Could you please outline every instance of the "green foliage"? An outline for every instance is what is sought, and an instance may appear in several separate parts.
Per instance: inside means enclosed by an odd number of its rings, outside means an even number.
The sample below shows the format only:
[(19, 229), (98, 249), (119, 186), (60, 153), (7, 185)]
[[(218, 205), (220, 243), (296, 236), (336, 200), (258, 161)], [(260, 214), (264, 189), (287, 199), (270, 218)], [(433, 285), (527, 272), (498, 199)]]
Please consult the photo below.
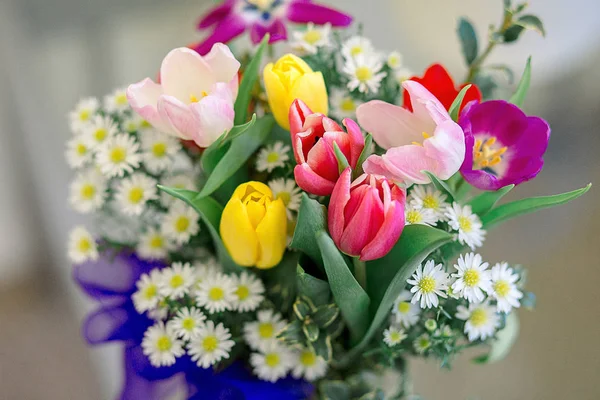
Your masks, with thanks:
[(469, 66), (474, 62), (477, 57), (478, 53), (478, 42), (477, 35), (473, 26), (469, 20), (463, 17), (459, 19), (457, 30), (457, 33), (459, 37), (461, 44), (462, 52), (465, 59), (466, 64)]
[(364, 172), (362, 166), (365, 161), (371, 154), (371, 149), (373, 141), (372, 135), (370, 133), (366, 135), (364, 145), (363, 151), (361, 153), (357, 162), (356, 167), (354, 171), (353, 178), (357, 178), (359, 176)]
[(335, 156), (337, 160), (339, 173), (341, 174), (346, 168), (350, 167), (350, 165), (347, 159), (340, 149), (337, 143), (335, 141), (333, 142), (334, 152)]
[(325, 207), (315, 200), (310, 199), (305, 192), (303, 193), (296, 226), (290, 247), (297, 250), (301, 251), (306, 254), (322, 268), (323, 264), (316, 237), (316, 232), (322, 231), (326, 230), (326, 211)]
[(452, 104), (449, 110), (449, 114), (453, 121), (458, 121), (460, 108), (467, 91), (469, 90), (472, 85), (468, 84), (460, 91), (455, 99)]
[(266, 34), (263, 38), (253, 58), (244, 71), (242, 79), (240, 83), (237, 97), (234, 106), (235, 116), (234, 121), (237, 126), (246, 122), (248, 109), (252, 93), (252, 89), (256, 82), (259, 76), (259, 71), (263, 54), (269, 42), (269, 34)]
[(543, 36), (547, 35), (546, 34), (545, 29), (543, 23), (540, 18), (534, 15), (523, 15), (518, 18), (514, 23), (515, 25), (520, 26), (526, 29), (535, 31), (536, 32)]
[(322, 305), (327, 303), (330, 298), (330, 294), (329, 285), (326, 281), (316, 278), (305, 272), (303, 268), (298, 264), (296, 275), (296, 283), (299, 294), (303, 295), (309, 298), (317, 305)]
[(522, 106), (528, 90), (530, 85), (531, 73), (531, 55), (527, 61), (526, 66), (521, 79), (519, 83), (516, 91), (513, 95), (509, 100), (509, 102), (516, 105), (520, 107)]
[(508, 185), (496, 191), (485, 192), (474, 198), (468, 203), (471, 207), (473, 212), (479, 215), (480, 217), (486, 214), (495, 206), (497, 202), (501, 199), (510, 191), (516, 186), (514, 185)]
[(268, 290), (269, 298), (275, 302), (276, 308), (282, 311), (289, 310), (297, 294), (296, 277), (295, 272), (297, 267), (300, 254), (296, 252), (286, 252), (281, 261), (276, 267), (270, 269), (257, 271)]
[(236, 138), (242, 134), (256, 122), (256, 114), (253, 114), (251, 120), (245, 123), (245, 124), (233, 126), (231, 130), (225, 133), (214, 142), (212, 146), (214, 145), (219, 147), (232, 140)]
[(447, 201), (451, 203), (455, 200), (456, 196), (454, 192), (447, 183), (443, 181), (438, 178), (432, 173), (428, 171), (422, 171), (422, 173), (426, 174), (430, 179), (433, 185), (440, 191), (448, 196)]

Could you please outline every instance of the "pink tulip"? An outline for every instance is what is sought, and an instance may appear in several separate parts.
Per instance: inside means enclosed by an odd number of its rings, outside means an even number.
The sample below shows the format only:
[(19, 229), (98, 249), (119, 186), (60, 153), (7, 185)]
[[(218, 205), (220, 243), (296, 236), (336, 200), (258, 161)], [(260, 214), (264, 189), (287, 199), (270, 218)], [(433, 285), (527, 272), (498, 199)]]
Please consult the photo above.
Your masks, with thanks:
[(444, 107), (425, 87), (415, 81), (404, 81), (403, 86), (410, 95), (413, 111), (378, 100), (368, 102), (358, 107), (357, 116), (360, 125), (372, 135), (377, 144), (388, 151), (381, 156), (371, 155), (362, 166), (366, 173), (382, 175), (397, 182), (425, 184), (431, 181), (422, 171), (429, 171), (444, 181), (458, 171), (465, 157), (465, 143), (463, 131), (459, 125), (453, 121)]
[(338, 179), (330, 199), (328, 214), (328, 223), (331, 236), (340, 250), (347, 254), (354, 256), (360, 256), (360, 260), (367, 261), (383, 257), (391, 250), (401, 235), (405, 221), (404, 213), (405, 193), (397, 186), (389, 182), (386, 178), (364, 174), (351, 183), (351, 168), (346, 168)]
[(310, 193), (323, 196), (331, 194), (340, 174), (334, 150), (334, 142), (336, 143), (352, 168), (356, 167), (357, 162), (364, 147), (364, 138), (359, 126), (352, 119), (344, 119), (343, 124), (347, 129), (348, 134), (333, 120), (319, 113), (313, 113), (303, 101), (297, 99), (292, 103), (289, 114), (290, 130), (295, 158), (298, 164), (293, 171), (299, 187)]
[(157, 129), (185, 140), (192, 140), (200, 147), (207, 147), (226, 131), (233, 127), (234, 113), (233, 107), (238, 88), (238, 72), (240, 65), (226, 45), (217, 42), (205, 57), (188, 48), (177, 48), (168, 53), (162, 63), (160, 71), (160, 83), (156, 83), (147, 78), (138, 83), (130, 85), (127, 91), (127, 97), (132, 108)]

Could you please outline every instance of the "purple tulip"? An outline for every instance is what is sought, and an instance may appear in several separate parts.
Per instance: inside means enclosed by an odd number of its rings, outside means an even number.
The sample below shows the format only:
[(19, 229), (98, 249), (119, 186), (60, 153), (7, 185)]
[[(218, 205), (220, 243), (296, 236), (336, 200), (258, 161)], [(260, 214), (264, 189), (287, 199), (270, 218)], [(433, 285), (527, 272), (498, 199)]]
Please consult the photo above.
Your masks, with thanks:
[(547, 148), (550, 135), (550, 127), (546, 121), (538, 117), (525, 115), (519, 107), (502, 100), (493, 100), (480, 103), (472, 102), (465, 108), (460, 117), (459, 123), (463, 129), (465, 136), (466, 152), (465, 159), (460, 171), (465, 180), (472, 185), (483, 190), (497, 190), (512, 183), (516, 185), (534, 178), (541, 170), (544, 164), (543, 156)]

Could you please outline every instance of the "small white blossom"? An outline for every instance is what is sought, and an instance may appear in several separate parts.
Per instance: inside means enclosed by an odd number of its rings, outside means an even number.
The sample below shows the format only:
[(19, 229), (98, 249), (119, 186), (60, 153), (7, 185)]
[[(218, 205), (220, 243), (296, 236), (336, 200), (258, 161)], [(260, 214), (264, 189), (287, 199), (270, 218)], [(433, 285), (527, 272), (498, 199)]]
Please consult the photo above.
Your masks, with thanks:
[(199, 335), (206, 319), (206, 316), (201, 311), (194, 307), (189, 308), (185, 307), (178, 311), (174, 318), (169, 322), (172, 326), (176, 334), (182, 339), (187, 341), (191, 340)]
[(139, 145), (131, 135), (127, 134), (117, 134), (105, 140), (107, 141), (98, 148), (96, 155), (97, 163), (102, 173), (108, 177), (122, 177), (127, 173), (131, 173), (133, 169), (139, 167), (141, 156), (139, 152)]
[(431, 209), (415, 207), (413, 204), (407, 203), (405, 206), (405, 225), (427, 225), (432, 226), (436, 225), (438, 219), (435, 213)]
[(491, 268), (492, 291), (488, 294), (497, 301), (497, 311), (506, 313), (510, 312), (512, 308), (520, 308), (520, 300), (523, 296), (523, 294), (517, 287), (516, 282), (518, 281), (519, 277), (507, 263), (498, 263)]
[(145, 211), (147, 202), (158, 198), (157, 187), (157, 181), (144, 173), (137, 172), (119, 182), (116, 191), (115, 199), (118, 202), (120, 211), (127, 215), (136, 216), (140, 215)]
[(147, 170), (153, 174), (158, 174), (168, 170), (173, 166), (175, 156), (181, 149), (181, 145), (178, 139), (174, 137), (155, 130), (151, 130), (140, 135), (143, 162)]
[(315, 23), (309, 22), (304, 31), (296, 31), (292, 33), (291, 47), (303, 55), (308, 54), (316, 54), (319, 47), (323, 47), (330, 46), (330, 40), (331, 24), (329, 23), (319, 26), (315, 26)]
[(418, 354), (424, 354), (431, 346), (432, 345), (430, 337), (428, 334), (422, 334), (413, 341), (413, 346), (415, 350)]
[(70, 186), (70, 190), (69, 201), (73, 209), (81, 213), (90, 213), (98, 210), (104, 205), (107, 194), (107, 182), (104, 176), (95, 169), (89, 169), (89, 170), (78, 173)]
[(199, 217), (195, 210), (180, 201), (173, 204), (166, 215), (165, 215), (161, 224), (161, 232), (169, 239), (180, 245), (186, 244), (190, 239), (190, 238), (198, 233), (199, 229)]
[(265, 349), (273, 342), (278, 342), (277, 335), (287, 326), (287, 321), (283, 320), (281, 314), (277, 313), (270, 309), (258, 311), (257, 316), (257, 321), (246, 323), (244, 326), (244, 337), (250, 348), (261, 351)]
[(88, 146), (95, 151), (99, 150), (99, 148), (118, 133), (117, 125), (114, 122), (111, 117), (106, 116), (96, 115), (91, 120), (89, 124), (85, 128), (83, 134), (87, 141)]
[(261, 280), (254, 275), (244, 271), (239, 276), (233, 275), (232, 278), (235, 289), (235, 297), (234, 308), (238, 311), (242, 312), (253, 311), (258, 308), (264, 299), (265, 288)]
[(383, 335), (385, 344), (389, 346), (389, 347), (393, 347), (401, 343), (407, 336), (405, 331), (394, 326), (390, 326), (390, 327), (384, 330)]
[(354, 36), (343, 42), (341, 52), (344, 58), (348, 59), (352, 59), (358, 56), (372, 55), (374, 52), (374, 48), (371, 41), (367, 38), (362, 36)]
[(140, 236), (138, 246), (137, 244), (136, 252), (139, 257), (145, 260), (161, 260), (166, 258), (169, 252), (175, 248), (174, 244), (162, 233), (156, 229), (151, 227)]
[(414, 75), (412, 71), (411, 70), (407, 68), (402, 67), (395, 70), (394, 71), (394, 77), (397, 83), (401, 85), (403, 82), (409, 79)]
[(148, 328), (145, 333), (142, 342), (143, 353), (149, 358), (151, 364), (156, 367), (173, 365), (178, 357), (182, 356), (185, 352), (182, 341), (178, 339), (173, 328), (161, 322), (157, 322), (156, 324)]
[(494, 335), (495, 331), (500, 325), (500, 319), (496, 311), (496, 309), (487, 302), (479, 303), (480, 304), (471, 303), (468, 308), (461, 305), (457, 306), (456, 318), (466, 321), (464, 331), (468, 336), (469, 341), (473, 341), (478, 339), (483, 340)]
[(491, 273), (487, 269), (489, 265), (487, 262), (483, 262), (481, 255), (472, 253), (468, 253), (460, 256), (457, 262), (454, 266), (458, 271), (451, 276), (457, 280), (452, 285), (452, 291), (458, 295), (473, 303), (477, 303), (482, 302), (485, 298), (485, 293), (489, 293), (492, 289), (491, 284)]
[(418, 322), (421, 312), (420, 306), (411, 302), (412, 295), (408, 290), (404, 290), (396, 299), (393, 306), (392, 310), (392, 314), (394, 315), (396, 324), (399, 324), (405, 328), (408, 328), (414, 325)]
[(198, 333), (190, 342), (187, 347), (188, 353), (193, 361), (200, 367), (206, 369), (224, 359), (228, 359), (232, 348), (234, 347), (235, 343), (231, 338), (231, 334), (228, 328), (225, 328), (223, 324), (219, 323), (215, 326), (214, 322), (210, 320), (200, 328)]
[(159, 292), (159, 284), (162, 277), (160, 270), (154, 269), (148, 274), (142, 274), (136, 283), (137, 291), (132, 295), (132, 299), (137, 312), (141, 314), (147, 311), (153, 310), (157, 308), (162, 297)]
[(400, 68), (401, 66), (402, 68), (402, 55), (397, 51), (393, 51), (388, 55), (387, 60), (387, 64), (390, 68), (395, 70)]
[(347, 85), (348, 89), (351, 91), (358, 89), (362, 93), (377, 92), (380, 86), (382, 79), (386, 76), (386, 72), (380, 72), (383, 66), (383, 64), (379, 58), (375, 56), (369, 56), (359, 55), (354, 58), (347, 60), (342, 70), (350, 79)]
[(188, 294), (195, 282), (195, 275), (193, 270), (189, 263), (175, 262), (169, 267), (162, 270), (159, 282), (159, 293), (163, 296), (172, 299), (182, 298), (184, 295)]
[(74, 110), (69, 113), (70, 127), (72, 132), (76, 134), (82, 133), (85, 127), (89, 124), (96, 113), (99, 107), (99, 103), (98, 99), (90, 97), (82, 99), (78, 102)]
[(279, 343), (272, 342), (265, 348), (263, 352), (257, 353), (252, 353), (250, 356), (250, 363), (253, 367), (253, 371), (260, 379), (271, 382), (275, 382), (280, 379), (285, 377), (294, 365), (294, 356), (291, 350)]
[(356, 108), (364, 102), (354, 98), (351, 94), (344, 90), (334, 89), (331, 94), (329, 98), (330, 103), (331, 107), (331, 112), (337, 117), (341, 119), (346, 118), (356, 118)]
[(315, 354), (315, 352), (309, 348), (304, 348), (294, 353), (295, 358), (293, 363), (292, 376), (297, 379), (305, 379), (308, 381), (314, 381), (323, 377), (326, 375), (328, 368), (327, 362), (321, 357)]
[(447, 195), (436, 189), (431, 185), (414, 185), (406, 201), (414, 208), (431, 210), (437, 220), (445, 220), (445, 213), (449, 205), (446, 201)]
[(87, 139), (83, 135), (79, 135), (70, 139), (67, 143), (67, 148), (65, 152), (65, 157), (69, 166), (74, 169), (80, 168), (89, 164), (93, 157), (93, 153), (89, 147)]
[(280, 141), (278, 141), (270, 145), (265, 146), (259, 151), (256, 162), (256, 169), (260, 172), (266, 171), (270, 173), (276, 168), (285, 166), (285, 164), (289, 159), (288, 153), (290, 150), (289, 146)]
[(79, 264), (89, 260), (97, 260), (99, 256), (95, 240), (89, 232), (82, 226), (77, 226), (70, 232), (68, 240), (68, 255), (72, 262)]
[(234, 283), (230, 277), (221, 273), (217, 273), (206, 278), (197, 284), (196, 299), (197, 304), (203, 307), (211, 314), (233, 309), (236, 299)]
[(292, 221), (293, 216), (292, 212), (297, 212), (300, 206), (302, 193), (300, 189), (296, 184), (295, 179), (289, 179), (279, 178), (269, 182), (268, 185), (272, 192), (275, 199), (280, 198), (285, 205), (288, 219)]
[(126, 88), (115, 89), (111, 94), (105, 96), (103, 101), (104, 107), (108, 113), (122, 114), (125, 111), (130, 109), (128, 101), (126, 92)]
[(414, 295), (411, 302), (416, 304), (420, 301), (421, 308), (428, 308), (437, 307), (439, 303), (438, 296), (445, 298), (447, 297), (444, 291), (448, 288), (449, 276), (443, 269), (442, 264), (435, 265), (433, 259), (426, 262), (425, 266), (421, 265), (407, 282), (412, 286), (411, 291)]
[(457, 203), (453, 203), (452, 206), (447, 208), (445, 215), (448, 219), (448, 224), (453, 230), (458, 231), (458, 241), (462, 244), (469, 246), (472, 250), (482, 245), (486, 232), (482, 228), (482, 224), (480, 219), (477, 215), (473, 213), (469, 204), (462, 207)]

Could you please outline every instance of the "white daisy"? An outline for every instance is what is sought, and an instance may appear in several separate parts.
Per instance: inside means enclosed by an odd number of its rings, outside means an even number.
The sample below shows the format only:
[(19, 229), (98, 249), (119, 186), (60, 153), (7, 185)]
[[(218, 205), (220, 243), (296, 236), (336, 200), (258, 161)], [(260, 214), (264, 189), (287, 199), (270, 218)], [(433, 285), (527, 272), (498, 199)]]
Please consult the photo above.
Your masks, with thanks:
[(431, 340), (428, 334), (422, 334), (413, 341), (413, 346), (415, 350), (418, 354), (424, 354), (431, 346), (432, 345)]
[(133, 133), (136, 132), (141, 133), (144, 131), (155, 129), (151, 125), (140, 116), (134, 112), (123, 117), (121, 124), (123, 130), (129, 133)]
[(411, 70), (407, 68), (402, 67), (395, 70), (394, 71), (394, 77), (397, 83), (400, 85), (405, 81), (409, 79), (414, 75), (412, 71)]
[(180, 201), (171, 206), (167, 214), (165, 215), (161, 224), (161, 230), (164, 235), (171, 240), (180, 245), (186, 244), (189, 241), (191, 237), (197, 234), (199, 230), (199, 225), (198, 221), (199, 217), (195, 210), (184, 203)]
[(71, 230), (68, 240), (68, 256), (73, 262), (79, 264), (89, 260), (97, 260), (99, 256), (96, 243), (91, 234), (82, 226), (78, 226)]
[(492, 283), (491, 285), (492, 291), (488, 294), (497, 301), (497, 311), (506, 313), (510, 312), (512, 308), (520, 308), (520, 300), (523, 296), (523, 293), (517, 288), (516, 283), (520, 277), (504, 261), (503, 263), (498, 263), (491, 268), (491, 277)]
[(238, 276), (232, 274), (232, 278), (235, 289), (234, 293), (235, 295), (234, 308), (238, 311), (242, 312), (253, 311), (262, 303), (264, 296), (265, 288), (261, 280), (254, 275), (244, 271)]
[(300, 206), (301, 200), (301, 191), (294, 179), (289, 179), (279, 178), (269, 182), (268, 185), (273, 193), (274, 198), (280, 198), (286, 207), (287, 216), (289, 220), (293, 219), (293, 212), (297, 212)]
[(235, 343), (231, 338), (230, 330), (224, 326), (221, 322), (216, 325), (210, 320), (201, 326), (198, 333), (190, 342), (187, 347), (188, 353), (191, 357), (192, 361), (195, 361), (198, 366), (205, 369), (217, 363), (223, 359), (228, 359), (231, 351)]
[(154, 174), (158, 174), (169, 169), (174, 163), (174, 158), (177, 152), (181, 150), (181, 145), (179, 141), (176, 137), (165, 134), (155, 130), (143, 133), (140, 137), (142, 150), (143, 163), (148, 171)]
[(434, 213), (437, 220), (445, 220), (445, 213), (449, 205), (446, 201), (447, 195), (438, 190), (434, 186), (428, 185), (414, 185), (406, 202), (416, 208), (421, 208), (430, 210)]
[(178, 339), (173, 327), (167, 324), (166, 327), (163, 322), (157, 322), (156, 324), (148, 328), (144, 334), (142, 345), (143, 352), (149, 359), (151, 364), (156, 367), (173, 365), (178, 357), (182, 356), (185, 352), (182, 341)]
[[(197, 188), (194, 177), (187, 174), (177, 174), (161, 179), (161, 185), (172, 188), (179, 189), (196, 190)], [(161, 204), (165, 207), (170, 207), (175, 203), (179, 203), (178, 199), (170, 195), (165, 192), (160, 192), (160, 200)]]
[(106, 141), (98, 150), (96, 154), (96, 161), (100, 168), (103, 174), (109, 177), (121, 177), (126, 173), (131, 173), (133, 169), (139, 167), (141, 156), (139, 152), (139, 145), (131, 135), (127, 134), (118, 134), (106, 140)]
[(432, 226), (436, 225), (438, 219), (436, 215), (433, 210), (426, 208), (422, 208), (416, 207), (412, 204), (406, 202), (405, 209), (405, 225), (427, 225)]
[(341, 119), (346, 118), (356, 118), (356, 108), (364, 102), (357, 99), (353, 98), (351, 94), (344, 90), (336, 90), (332, 90), (331, 96), (329, 98), (331, 106), (332, 112), (335, 116)]
[(479, 339), (484, 340), (489, 337), (493, 336), (496, 330), (500, 325), (500, 319), (495, 308), (485, 301), (484, 303), (474, 304), (470, 304), (468, 308), (461, 305), (457, 306), (456, 318), (466, 321), (464, 331), (468, 336), (469, 341), (473, 341)]
[(262, 351), (265, 349), (273, 342), (279, 342), (277, 338), (278, 333), (282, 331), (287, 326), (287, 321), (283, 320), (281, 314), (277, 313), (270, 309), (258, 311), (257, 316), (257, 321), (246, 323), (244, 326), (244, 338), (251, 349)]
[(104, 107), (108, 113), (122, 113), (127, 110), (130, 109), (128, 101), (126, 92), (126, 88), (119, 88), (112, 93), (104, 97)]
[(384, 343), (390, 347), (393, 347), (401, 343), (407, 336), (404, 330), (393, 326), (391, 326), (384, 330), (383, 334), (384, 340), (383, 338)]
[(152, 309), (147, 312), (147, 316), (151, 319), (155, 321), (163, 321), (167, 320), (170, 311), (168, 305), (167, 305), (163, 302), (161, 302), (156, 308)]
[(200, 334), (203, 323), (206, 319), (206, 317), (201, 311), (194, 307), (189, 308), (185, 307), (178, 311), (174, 318), (169, 322), (173, 327), (177, 335), (182, 339), (188, 341), (196, 337)]
[(206, 260), (201, 262), (199, 261), (194, 262), (192, 266), (193, 266), (195, 273), (195, 288), (198, 289), (200, 283), (209, 278), (212, 277), (218, 273), (222, 272), (222, 267), (214, 257), (211, 257)]
[(139, 242), (136, 249), (136, 252), (139, 257), (146, 260), (158, 260), (165, 259), (170, 251), (175, 248), (174, 244), (158, 230), (150, 226), (139, 238)]
[(65, 153), (65, 157), (69, 166), (75, 169), (80, 168), (90, 162), (92, 158), (93, 154), (91, 150), (86, 139), (83, 135), (79, 135), (74, 137), (67, 142), (67, 147)]
[(453, 203), (451, 207), (447, 207), (445, 215), (451, 228), (458, 231), (458, 240), (461, 244), (465, 244), (473, 250), (482, 245), (486, 231), (482, 229), (482, 224), (480, 219), (476, 214), (472, 213), (471, 207), (468, 204), (462, 207), (457, 203)]
[(484, 292), (488, 293), (492, 291), (491, 282), (491, 273), (487, 269), (489, 265), (487, 262), (483, 262), (481, 255), (472, 253), (468, 253), (460, 256), (457, 262), (454, 266), (458, 272), (451, 275), (457, 280), (452, 284), (452, 291), (458, 295), (473, 303), (479, 303), (483, 301), (485, 297)]
[(236, 300), (235, 290), (236, 288), (231, 278), (223, 273), (217, 273), (206, 278), (201, 283), (197, 284), (196, 299), (197, 304), (204, 307), (208, 311), (209, 315), (227, 310), (232, 310)]
[(289, 146), (280, 141), (276, 141), (275, 143), (263, 147), (258, 154), (256, 162), (256, 168), (258, 172), (266, 171), (270, 173), (276, 168), (285, 166), (285, 164), (289, 159), (288, 153), (290, 150)]
[(115, 198), (119, 205), (119, 210), (125, 214), (133, 216), (141, 215), (145, 210), (147, 202), (158, 198), (157, 187), (157, 181), (146, 174), (138, 172), (133, 174), (129, 177), (124, 179), (119, 182), (116, 191)]
[(293, 32), (293, 39), (291, 43), (292, 48), (303, 54), (316, 54), (319, 47), (330, 46), (330, 40), (331, 24), (329, 23), (319, 26), (315, 26), (313, 22), (309, 22), (304, 31), (297, 31)]
[(90, 213), (98, 210), (104, 205), (107, 194), (107, 182), (104, 176), (94, 168), (78, 173), (70, 186), (70, 190), (69, 201), (73, 209), (81, 213)]
[(70, 125), (71, 129), (73, 133), (81, 133), (85, 127), (89, 124), (96, 113), (99, 107), (99, 103), (98, 99), (90, 97), (82, 99), (78, 102), (74, 110), (69, 113)]
[(295, 359), (294, 360), (292, 372), (292, 376), (297, 379), (304, 379), (308, 381), (314, 381), (323, 377), (326, 375), (328, 368), (327, 362), (321, 357), (315, 354), (315, 352), (309, 348), (303, 348), (302, 350), (294, 352)]
[(169, 267), (162, 270), (159, 282), (159, 293), (163, 296), (168, 297), (171, 299), (175, 299), (182, 298), (184, 295), (188, 294), (195, 282), (195, 275), (193, 270), (189, 263), (175, 262)]
[(258, 376), (260, 379), (271, 382), (275, 382), (281, 378), (285, 377), (294, 366), (294, 356), (291, 350), (279, 343), (272, 342), (260, 353), (252, 353), (250, 356), (250, 364), (252, 365), (254, 374)]
[(418, 322), (420, 316), (421, 310), (420, 305), (409, 302), (413, 296), (411, 294), (408, 290), (405, 290), (400, 293), (400, 295), (396, 298), (392, 312), (395, 317), (395, 322), (406, 328), (408, 328), (414, 325)]
[(388, 67), (395, 70), (401, 67), (402, 65), (402, 55), (397, 51), (392, 51), (392, 52), (388, 54), (386, 63)]
[(89, 147), (93, 150), (96, 151), (111, 138), (118, 133), (118, 129), (112, 118), (107, 116), (96, 115), (92, 119), (90, 123), (86, 126), (83, 135), (86, 139)]
[(358, 89), (362, 93), (377, 92), (380, 86), (382, 79), (386, 76), (386, 72), (380, 72), (383, 66), (383, 64), (378, 57), (360, 55), (352, 59), (348, 59), (344, 65), (342, 70), (350, 79), (347, 85), (348, 89), (351, 91)]
[(347, 59), (351, 59), (356, 57), (360, 55), (371, 55), (374, 51), (372, 43), (368, 38), (361, 36), (352, 36), (342, 44), (341, 54)]
[(137, 312), (141, 314), (147, 311), (157, 308), (162, 298), (159, 292), (159, 283), (162, 276), (160, 270), (154, 269), (148, 274), (142, 274), (136, 283), (137, 291), (132, 295), (132, 299)]
[(411, 302), (415, 304), (420, 301), (420, 308), (428, 308), (437, 307), (439, 303), (438, 296), (445, 298), (447, 297), (444, 292), (448, 287), (449, 276), (443, 269), (443, 264), (435, 265), (434, 260), (428, 260), (424, 266), (421, 264), (413, 275), (407, 282), (412, 285), (411, 291), (414, 295)]

